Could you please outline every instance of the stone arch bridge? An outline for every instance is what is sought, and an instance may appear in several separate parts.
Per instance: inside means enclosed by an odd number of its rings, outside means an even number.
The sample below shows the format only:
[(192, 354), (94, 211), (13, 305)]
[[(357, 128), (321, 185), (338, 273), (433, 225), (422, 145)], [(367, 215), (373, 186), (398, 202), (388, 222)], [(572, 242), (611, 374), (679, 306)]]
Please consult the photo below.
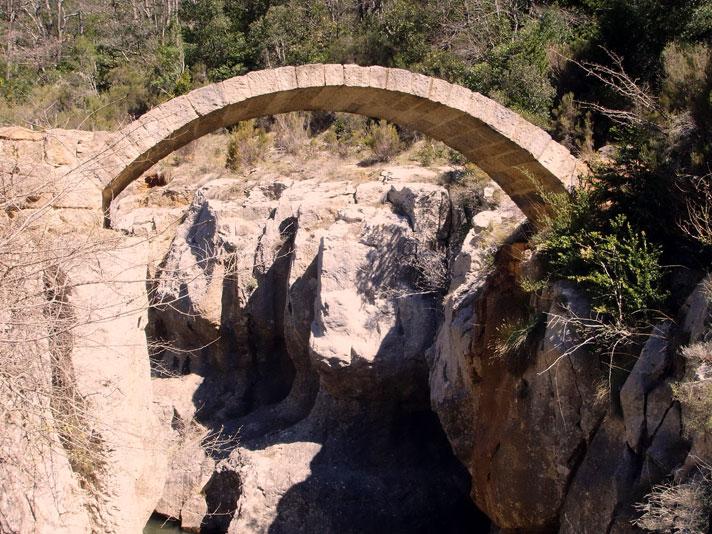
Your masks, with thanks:
[(418, 131), (443, 142), (477, 164), (495, 180), (529, 218), (536, 220), (541, 208), (540, 191), (562, 192), (573, 186), (584, 167), (567, 149), (555, 141), (544, 131), (492, 100), (458, 85), (405, 70), (373, 66), (311, 64), (256, 71), (203, 87), (169, 101), (151, 110), (113, 135), (106, 147), (86, 160), (79, 168), (82, 178), (88, 178), (102, 190), (102, 202), (106, 226), (110, 225), (109, 210), (112, 200), (135, 179), (165, 156), (191, 141), (215, 130), (251, 118), (294, 111), (315, 110), (349, 112), (387, 120)]

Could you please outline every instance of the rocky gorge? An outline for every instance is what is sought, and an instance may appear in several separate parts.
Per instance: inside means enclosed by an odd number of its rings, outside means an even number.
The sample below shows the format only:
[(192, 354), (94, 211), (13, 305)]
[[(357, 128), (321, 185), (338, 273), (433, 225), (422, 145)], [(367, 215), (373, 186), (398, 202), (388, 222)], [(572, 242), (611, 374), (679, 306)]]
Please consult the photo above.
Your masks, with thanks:
[[(591, 354), (567, 319), (585, 315), (590, 305), (573, 284), (556, 281), (535, 292), (526, 287), (539, 268), (528, 240), (531, 231), (520, 210), (489, 181), (461, 191), (458, 170), (386, 164), (369, 175), (343, 169), (328, 178), (317, 167), (299, 174), (260, 170), (245, 177), (185, 174), (160, 185), (134, 184), (111, 205), (114, 230), (100, 229), (100, 208), (60, 178), (102, 133), (3, 129), (0, 146), (8, 164), (4, 175), (23, 181), (23, 202), (13, 217), (31, 216), (50, 197), (45, 224), (56, 243), (85, 231), (111, 244), (66, 269), (75, 288), (67, 299), (80, 320), (67, 351), (79, 393), (88, 400), (89, 423), (107, 453), (99, 472), (101, 491), (92, 491), (55, 447), (38, 451), (33, 462), (52, 474), (26, 500), (28, 479), (11, 459), (30, 456), (19, 441), (3, 454), (5, 487), (0, 502), (0, 532), (139, 532), (152, 512), (179, 520), (183, 530), (200, 532), (635, 532), (639, 504), (657, 483), (684, 476), (695, 464), (712, 462), (710, 435), (692, 428), (673, 392), (675, 383), (692, 372), (709, 381), (708, 369), (685, 366), (680, 347), (710, 340), (712, 311), (708, 280), (700, 281), (675, 316), (656, 325), (623, 380), (606, 395), (607, 364)], [(531, 325), (517, 350), (497, 351), (504, 325), (524, 322)], [(48, 177), (54, 190), (36, 193), (29, 185)]]

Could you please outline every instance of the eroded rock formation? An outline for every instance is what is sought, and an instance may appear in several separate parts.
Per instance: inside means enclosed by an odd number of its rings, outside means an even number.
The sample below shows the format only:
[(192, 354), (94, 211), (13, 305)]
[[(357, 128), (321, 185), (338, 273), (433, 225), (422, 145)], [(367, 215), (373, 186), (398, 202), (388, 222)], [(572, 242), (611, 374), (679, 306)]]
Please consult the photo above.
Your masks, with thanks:
[[(238, 446), (216, 464), (214, 475), (207, 485), (196, 471), (193, 491), (205, 493), (208, 508), (218, 507), (227, 514), (207, 514), (203, 528), (284, 532), (323, 530), (355, 532), (384, 528), (406, 532), (441, 523), (454, 531), (466, 531), (481, 520), (469, 498), (469, 478), (452, 453), (435, 415), (430, 411), (425, 354), (433, 341), (439, 317), (434, 277), (443, 275), (450, 228), (450, 202), (445, 188), (427, 183), (319, 183), (313, 180), (256, 185), (241, 199), (229, 200), (234, 181), (214, 181), (198, 191), (162, 265), (153, 292), (158, 305), (152, 322), (164, 348), (153, 355), (156, 375), (199, 373), (203, 378), (194, 391), (186, 391), (200, 407), (197, 417), (208, 427), (238, 430)], [(186, 381), (184, 377), (156, 378), (156, 383)], [(178, 446), (178, 458), (184, 456), (188, 443)], [(163, 496), (187, 503), (183, 495)]]
[[(377, 182), (274, 178), (248, 182), (207, 176), (197, 191), (175, 183), (151, 189), (163, 207), (147, 206), (134, 196), (116, 199), (112, 220), (126, 235), (99, 229), (104, 245), (66, 271), (76, 288), (66, 300), (83, 321), (65, 347), (76, 389), (86, 399), (89, 429), (108, 453), (100, 474), (103, 491), (88, 490), (56, 434), (50, 448), (3, 450), (2, 528), (22, 532), (138, 532), (151, 511), (181, 519), (184, 528), (197, 532), (311, 532), (418, 531), (487, 532), (490, 526), (526, 532), (634, 532), (635, 505), (659, 481), (683, 479), (696, 463), (712, 460), (709, 433), (696, 429), (673, 395), (673, 385), (684, 376), (710, 380), (708, 366), (685, 367), (679, 346), (711, 339), (709, 286), (701, 283), (674, 321), (659, 323), (611, 394), (600, 395), (607, 382), (606, 365), (581, 347), (566, 318), (587, 313), (588, 304), (572, 284), (557, 283), (532, 295), (522, 289), (538, 270), (527, 244), (522, 214), (507, 201), (495, 207), (486, 188), (467, 212), (431, 179), (411, 179), (406, 171), (398, 179), (385, 172)], [(27, 194), (18, 199), (18, 213), (33, 213), (41, 199), (54, 195), (48, 226), (59, 243), (100, 226), (102, 214), (60, 176), (102, 135), (11, 131), (0, 134), (8, 176), (26, 175)], [(526, 325), (526, 335), (515, 350), (501, 350), (502, 333), (511, 325)], [(52, 474), (38, 483), (26, 477), (28, 465)]]

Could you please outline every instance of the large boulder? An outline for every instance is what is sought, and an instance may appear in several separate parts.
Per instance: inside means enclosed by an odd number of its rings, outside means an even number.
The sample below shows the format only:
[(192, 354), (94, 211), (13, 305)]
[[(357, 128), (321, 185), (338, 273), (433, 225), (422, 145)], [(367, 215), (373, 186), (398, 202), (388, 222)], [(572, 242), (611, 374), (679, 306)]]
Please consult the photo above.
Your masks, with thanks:
[(328, 235), (323, 237), (318, 259), (319, 284), (317, 294), (316, 315), (312, 325), (310, 349), (325, 388), (335, 396), (395, 396), (395, 383), (405, 388), (403, 395), (411, 395), (409, 384), (419, 382), (415, 375), (424, 373), (424, 353), (434, 332), (435, 320), (432, 296), (418, 294), (412, 281), (413, 273), (408, 224), (398, 215), (355, 206), (346, 212), (343, 219), (333, 225)]

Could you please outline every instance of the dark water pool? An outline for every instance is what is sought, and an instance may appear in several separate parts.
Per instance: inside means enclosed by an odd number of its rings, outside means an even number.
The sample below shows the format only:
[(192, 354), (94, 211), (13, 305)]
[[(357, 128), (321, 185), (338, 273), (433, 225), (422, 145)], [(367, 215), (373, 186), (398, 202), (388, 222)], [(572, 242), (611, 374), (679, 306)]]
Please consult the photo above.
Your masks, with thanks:
[(188, 532), (180, 528), (179, 522), (167, 519), (155, 514), (151, 516), (151, 517), (145, 527), (144, 526), (143, 534), (181, 534)]

